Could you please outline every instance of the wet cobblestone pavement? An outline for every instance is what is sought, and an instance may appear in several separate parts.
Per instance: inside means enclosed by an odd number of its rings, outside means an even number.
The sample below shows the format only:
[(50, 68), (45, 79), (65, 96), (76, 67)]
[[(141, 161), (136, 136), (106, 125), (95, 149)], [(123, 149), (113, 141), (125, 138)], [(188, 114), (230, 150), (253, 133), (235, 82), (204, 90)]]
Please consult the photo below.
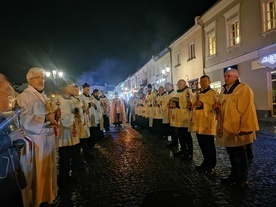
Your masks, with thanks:
[(90, 162), (85, 164), (85, 170), (77, 172), (78, 181), (59, 193), (56, 202), (58, 207), (69, 207), (73, 206), (78, 207), (89, 207), (93, 206), (104, 207), (166, 206), (170, 207), (177, 206), (276, 206), (276, 170), (275, 166), (276, 156), (276, 136), (272, 134), (260, 132), (257, 139), (253, 145), (254, 158), (249, 167), (249, 187), (242, 190), (234, 190), (230, 187), (221, 185), (220, 178), (228, 176), (230, 168), (230, 164), (228, 156), (224, 148), (217, 147), (217, 160), (216, 173), (212, 175), (201, 174), (195, 170), (195, 165), (200, 165), (202, 161), (201, 153), (195, 138), (194, 141), (194, 156), (193, 161), (183, 161), (173, 156), (171, 151), (164, 147), (169, 141), (159, 139), (145, 130), (134, 130), (127, 123), (120, 129), (111, 127), (111, 131), (96, 145), (96, 159)]

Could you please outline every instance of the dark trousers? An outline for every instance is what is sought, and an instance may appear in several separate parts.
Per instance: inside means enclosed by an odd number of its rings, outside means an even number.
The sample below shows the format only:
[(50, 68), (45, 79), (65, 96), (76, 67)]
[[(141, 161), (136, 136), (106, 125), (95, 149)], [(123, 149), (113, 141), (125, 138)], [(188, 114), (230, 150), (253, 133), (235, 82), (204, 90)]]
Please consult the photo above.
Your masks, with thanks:
[(162, 119), (153, 119), (153, 125), (152, 129), (153, 127), (152, 131), (153, 129), (153, 134), (159, 136), (157, 137), (162, 137), (163, 133), (163, 130)]
[(78, 166), (79, 168), (82, 164), (82, 160), (80, 154), (81, 145), (80, 143), (72, 146), (70, 147), (72, 147), (71, 164), (71, 169), (78, 169)]
[(0, 203), (1, 207), (23, 207), (23, 203), (21, 191), (18, 191), (18, 192), (14, 194), (8, 198), (4, 200), (1, 200)]
[(180, 150), (184, 156), (189, 155), (193, 155), (193, 143), (192, 139), (191, 134), (192, 133), (188, 132), (188, 128), (180, 127), (172, 127), (172, 143), (170, 143), (174, 146), (178, 146), (178, 139), (181, 146), (181, 148)]
[(248, 160), (252, 160), (254, 157), (252, 146), (252, 143), (248, 144), (247, 143), (246, 148), (247, 156)]
[(181, 151), (183, 155), (193, 155), (193, 143), (192, 139), (191, 134), (192, 133), (188, 132), (188, 128), (181, 127), (177, 127), (177, 133), (180, 145), (181, 145)]
[(90, 130), (90, 138), (88, 138), (88, 145), (90, 148), (94, 148), (97, 142), (101, 137), (101, 133), (99, 124), (96, 126), (94, 126), (89, 128)]
[(130, 108), (128, 108), (127, 111), (127, 120), (129, 123), (130, 113)]
[(168, 122), (168, 124), (164, 124), (163, 122), (162, 127), (162, 136), (167, 137), (172, 135), (172, 130)]
[(64, 147), (59, 147), (58, 151), (59, 157), (59, 170), (58, 179), (60, 188), (64, 183), (65, 185), (66, 181), (69, 177), (69, 173), (71, 169), (71, 160), (73, 153), (73, 146), (66, 146)]
[(139, 127), (147, 129), (149, 128), (149, 119), (142, 116), (137, 116), (137, 123)]
[(204, 160), (203, 161), (201, 165), (202, 166), (206, 168), (215, 168), (216, 164), (216, 151), (214, 139), (214, 135), (210, 135), (196, 134), (197, 136), (198, 143), (203, 155)]
[(172, 134), (171, 137), (172, 140), (171, 143), (172, 146), (177, 148), (178, 146), (178, 132), (176, 127), (171, 127)]
[(85, 158), (89, 158), (91, 156), (90, 153), (89, 149), (88, 140), (90, 138), (84, 138), (80, 139), (80, 145), (82, 149), (84, 157)]
[(135, 127), (136, 124), (137, 126), (137, 115), (135, 114), (136, 115), (131, 115), (131, 126), (134, 127)]
[(104, 125), (104, 127), (106, 130), (109, 129), (110, 125), (109, 121), (109, 117), (107, 115), (103, 115)]
[(231, 176), (234, 180), (240, 182), (249, 180), (248, 179), (248, 164), (247, 159), (246, 146), (240, 146), (238, 147), (226, 147), (227, 152), (229, 155), (231, 166)]

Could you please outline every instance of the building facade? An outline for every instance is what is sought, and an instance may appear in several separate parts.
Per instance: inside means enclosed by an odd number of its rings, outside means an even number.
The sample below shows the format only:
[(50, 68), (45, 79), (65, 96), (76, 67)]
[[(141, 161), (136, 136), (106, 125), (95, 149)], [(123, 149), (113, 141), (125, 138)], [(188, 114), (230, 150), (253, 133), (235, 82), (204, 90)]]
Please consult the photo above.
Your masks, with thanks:
[(204, 33), (203, 37), (204, 43), (204, 65), (206, 74), (210, 76), (212, 81), (220, 85), (224, 85), (224, 72), (229, 68), (236, 68), (239, 72), (241, 81), (249, 85), (252, 89), (255, 95), (255, 100), (258, 116), (260, 118), (271, 116), (276, 116), (276, 81), (275, 67), (276, 55), (276, 36), (275, 17), (276, 9), (275, 11), (276, 0), (221, 0), (204, 14), (201, 18), (203, 23)]
[[(271, 116), (276, 117), (276, 0), (220, 0), (200, 17), (195, 17), (195, 25), (174, 41), (169, 46), (169, 50), (154, 57), (135, 73), (130, 78), (130, 85), (132, 90), (143, 87), (150, 83), (154, 86), (162, 85), (168, 81), (174, 84), (180, 79), (187, 80), (190, 86), (194, 87), (199, 77), (205, 74), (209, 75), (212, 82), (211, 87), (220, 91), (224, 81), (224, 72), (230, 68), (236, 68), (239, 72), (241, 81), (249, 85), (252, 89), (255, 95), (255, 100), (257, 112), (259, 118), (265, 118)], [(170, 69), (170, 73), (165, 73), (166, 65), (169, 61)]]
[(170, 44), (171, 53), (172, 61), (172, 74), (173, 78), (172, 82), (176, 84), (179, 79), (185, 79), (194, 90), (197, 85), (199, 79), (203, 74), (204, 70), (203, 69), (202, 44), (202, 29), (199, 17), (195, 17), (195, 25), (187, 31), (180, 37)]

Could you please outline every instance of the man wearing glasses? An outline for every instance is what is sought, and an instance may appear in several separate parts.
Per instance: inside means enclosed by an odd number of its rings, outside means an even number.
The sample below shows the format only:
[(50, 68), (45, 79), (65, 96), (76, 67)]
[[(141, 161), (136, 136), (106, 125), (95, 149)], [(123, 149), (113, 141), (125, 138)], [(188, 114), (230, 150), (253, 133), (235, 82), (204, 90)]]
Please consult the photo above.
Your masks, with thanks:
[(54, 204), (50, 204), (55, 198), (57, 193), (56, 170), (55, 141), (55, 138), (53, 128), (47, 128), (47, 124), (55, 122), (55, 114), (47, 112), (46, 107), (46, 103), (48, 99), (43, 90), (45, 81), (44, 77), (45, 73), (43, 69), (39, 68), (32, 68), (27, 72), (26, 78), (28, 82), (28, 86), (22, 93), (17, 96), (17, 102), (24, 110), (21, 115), (21, 124), (28, 136), (32, 139), (34, 147), (33, 162), (33, 167), (30, 169), (28, 177), (33, 178), (28, 180), (28, 186), (23, 192), (23, 202), (29, 206), (54, 206)]

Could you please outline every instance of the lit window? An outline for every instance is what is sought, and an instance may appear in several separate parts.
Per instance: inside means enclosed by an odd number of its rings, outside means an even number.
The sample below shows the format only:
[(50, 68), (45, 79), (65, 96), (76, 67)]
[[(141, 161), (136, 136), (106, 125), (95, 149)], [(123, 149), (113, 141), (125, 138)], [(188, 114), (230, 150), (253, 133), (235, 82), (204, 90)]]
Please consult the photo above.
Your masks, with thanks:
[(263, 32), (267, 32), (268, 31), (276, 28), (276, 0), (262, 0), (262, 4), (263, 22)]
[(227, 48), (232, 47), (237, 45), (240, 44), (241, 40), (240, 31), (240, 14), (239, 10), (240, 8), (240, 4), (238, 4), (235, 6), (230, 10), (224, 14), (224, 15), (226, 22), (226, 26), (227, 44)]
[(230, 46), (234, 46), (240, 43), (240, 33), (239, 22), (236, 22), (232, 23), (230, 26), (229, 24), (230, 28), (229, 30), (230, 32)]
[(208, 37), (208, 46), (209, 46), (208, 48), (209, 52), (209, 56), (211, 56), (216, 54), (216, 39), (215, 35), (212, 35)]
[(215, 55), (216, 55), (217, 50), (216, 47), (216, 23), (215, 21), (211, 23), (204, 28), (205, 32), (206, 46), (206, 53), (207, 57), (209, 57)]

